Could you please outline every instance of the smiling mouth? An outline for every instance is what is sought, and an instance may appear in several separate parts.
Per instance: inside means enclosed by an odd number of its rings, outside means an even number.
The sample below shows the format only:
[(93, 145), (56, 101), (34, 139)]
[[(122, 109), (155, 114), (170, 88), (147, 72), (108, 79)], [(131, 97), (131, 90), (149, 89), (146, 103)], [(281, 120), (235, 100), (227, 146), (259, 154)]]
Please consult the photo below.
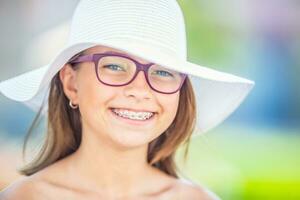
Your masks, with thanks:
[(120, 117), (133, 120), (144, 121), (151, 119), (155, 113), (153, 112), (136, 112), (131, 110), (125, 109), (114, 108), (110, 108), (110, 109), (112, 112)]
[(121, 121), (122, 121), (129, 124), (138, 125), (145, 125), (150, 122), (153, 121), (154, 117), (156, 114), (157, 113), (147, 114), (149, 115), (139, 117), (127, 115), (125, 114), (116, 113), (114, 110), (114, 108), (111, 108), (109, 109), (113, 116), (114, 116)]

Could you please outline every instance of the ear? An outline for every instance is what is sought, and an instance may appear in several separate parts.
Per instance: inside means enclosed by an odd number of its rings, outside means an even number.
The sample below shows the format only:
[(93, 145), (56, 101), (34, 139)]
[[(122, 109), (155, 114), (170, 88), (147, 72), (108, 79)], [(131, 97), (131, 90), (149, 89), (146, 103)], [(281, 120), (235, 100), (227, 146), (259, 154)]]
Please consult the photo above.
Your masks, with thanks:
[(77, 72), (72, 68), (70, 64), (65, 64), (61, 70), (59, 72), (59, 76), (62, 83), (64, 92), (67, 97), (71, 100), (73, 104), (78, 104), (77, 89), (77, 85), (76, 78)]

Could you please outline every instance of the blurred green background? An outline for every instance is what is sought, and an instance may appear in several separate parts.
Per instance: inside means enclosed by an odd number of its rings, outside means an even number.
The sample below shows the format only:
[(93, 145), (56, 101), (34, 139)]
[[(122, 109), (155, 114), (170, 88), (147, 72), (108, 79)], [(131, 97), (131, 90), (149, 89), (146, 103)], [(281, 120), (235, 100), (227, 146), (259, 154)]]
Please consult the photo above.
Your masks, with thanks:
[[(184, 165), (182, 158), (182, 149), (179, 149), (176, 157), (183, 175), (208, 188), (225, 200), (293, 200), (300, 199), (300, 147), (300, 91), (298, 87), (300, 80), (299, 76), (300, 72), (300, 5), (298, 1), (274, 0), (257, 1), (253, 0), (221, 0), (217, 1), (197, 0), (179, 0), (185, 16), (188, 50), (188, 60), (212, 68), (254, 80), (256, 84), (248, 97), (234, 113), (220, 125), (210, 131), (191, 140), (188, 159)], [(52, 0), (40, 1), (36, 0), (20, 1), (0, 0), (0, 47), (0, 56), (1, 60), (0, 69), (0, 80), (4, 80), (27, 71), (48, 63), (55, 55), (57, 51), (66, 41), (71, 17), (78, 0), (68, 0), (64, 1)], [(0, 95), (0, 189), (20, 177), (14, 169), (22, 163), (21, 156), (21, 144), (35, 114), (27, 106), (14, 102)], [(39, 134), (34, 138), (38, 142)]]

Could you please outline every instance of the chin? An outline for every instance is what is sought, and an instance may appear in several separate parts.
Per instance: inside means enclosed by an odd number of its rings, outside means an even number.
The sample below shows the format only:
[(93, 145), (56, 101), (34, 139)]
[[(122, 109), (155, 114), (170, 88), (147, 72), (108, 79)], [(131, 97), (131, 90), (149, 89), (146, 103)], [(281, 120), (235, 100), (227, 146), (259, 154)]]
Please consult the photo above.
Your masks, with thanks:
[(120, 133), (113, 134), (111, 135), (111, 139), (116, 145), (121, 147), (124, 148), (133, 148), (147, 145), (158, 136), (149, 134), (151, 135), (145, 133), (137, 132), (123, 131), (120, 135)]

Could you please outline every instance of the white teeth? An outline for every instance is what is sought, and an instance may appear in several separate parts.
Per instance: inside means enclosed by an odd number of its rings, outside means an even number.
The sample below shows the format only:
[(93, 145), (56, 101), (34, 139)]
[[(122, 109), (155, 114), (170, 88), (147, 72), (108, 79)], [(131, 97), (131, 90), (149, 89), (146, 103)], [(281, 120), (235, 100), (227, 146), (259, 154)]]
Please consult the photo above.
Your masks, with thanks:
[(150, 118), (151, 116), (152, 118), (153, 113), (151, 112), (135, 112), (127, 110), (121, 109), (112, 109), (113, 112), (122, 117), (136, 120), (145, 120)]

